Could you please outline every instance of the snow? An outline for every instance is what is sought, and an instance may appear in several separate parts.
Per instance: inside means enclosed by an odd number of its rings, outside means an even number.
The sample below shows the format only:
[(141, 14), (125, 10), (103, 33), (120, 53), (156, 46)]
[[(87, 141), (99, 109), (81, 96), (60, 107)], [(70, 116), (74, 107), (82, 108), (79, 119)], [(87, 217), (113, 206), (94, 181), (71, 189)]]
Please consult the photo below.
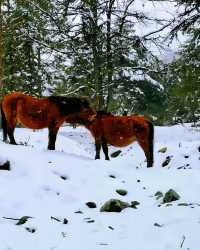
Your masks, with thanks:
[[(197, 150), (200, 145), (200, 131), (187, 125), (178, 125), (170, 127), (155, 127), (155, 162), (153, 168), (147, 168), (143, 152), (136, 142), (131, 145), (122, 149), (122, 154), (116, 158), (111, 158), (111, 161), (105, 161), (101, 152), (102, 160), (94, 161), (94, 142), (89, 132), (81, 126), (75, 129), (67, 126), (60, 129), (56, 144), (56, 151), (47, 151), (47, 141), (48, 135), (47, 130), (33, 131), (29, 129), (17, 128), (15, 132), (16, 140), (26, 145), (11, 145), (0, 142), (0, 165), (8, 159), (11, 164), (11, 171), (0, 170), (0, 181), (1, 185), (0, 194), (0, 250), (21, 250), (25, 249), (34, 250), (80, 250), (84, 249), (89, 250), (170, 250), (181, 249), (199, 250), (200, 240), (199, 236), (200, 224), (200, 197), (199, 193), (200, 187), (199, 169), (200, 171), (200, 154)], [(138, 209), (128, 208), (119, 213), (112, 213), (100, 212), (100, 208), (109, 198), (115, 198), (130, 202), (135, 200), (140, 202)], [(162, 198), (157, 200), (154, 195), (158, 190), (164, 193), (172, 188), (181, 196), (180, 200), (172, 202), (170, 207), (162, 203)], [(16, 220), (4, 218), (20, 218), (24, 216), (31, 216), (25, 224), (16, 225)], [(160, 166), (167, 156), (173, 156), (169, 165), (164, 168)], [(123, 197), (116, 193), (116, 189), (126, 189), (129, 193)], [(97, 203), (97, 208), (91, 209), (84, 204), (89, 201)], [(159, 153), (158, 150), (163, 147), (167, 147), (166, 153)], [(110, 146), (109, 154), (119, 149)], [(179, 203), (193, 203), (188, 206), (178, 206)], [(68, 224), (63, 224), (64, 217), (68, 220)], [(110, 178), (112, 174), (117, 178)], [(154, 226), (155, 222), (161, 226)], [(35, 232), (28, 232), (34, 228)], [(83, 213), (74, 213), (79, 211)]]

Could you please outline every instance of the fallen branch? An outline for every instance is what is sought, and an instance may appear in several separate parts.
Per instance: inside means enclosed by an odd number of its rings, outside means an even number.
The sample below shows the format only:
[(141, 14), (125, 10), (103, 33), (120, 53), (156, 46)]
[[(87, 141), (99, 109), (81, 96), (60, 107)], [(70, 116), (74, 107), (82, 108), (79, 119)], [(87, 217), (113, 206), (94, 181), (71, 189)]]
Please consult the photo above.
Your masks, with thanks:
[(183, 239), (181, 243), (180, 248), (182, 248), (185, 240), (187, 238), (183, 235), (182, 239), (183, 237)]

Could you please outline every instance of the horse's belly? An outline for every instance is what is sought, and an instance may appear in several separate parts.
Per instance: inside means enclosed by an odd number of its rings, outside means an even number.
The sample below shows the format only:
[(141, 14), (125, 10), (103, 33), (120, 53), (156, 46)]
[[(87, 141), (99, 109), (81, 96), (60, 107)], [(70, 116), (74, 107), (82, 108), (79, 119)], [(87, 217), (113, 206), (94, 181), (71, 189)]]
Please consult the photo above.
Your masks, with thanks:
[(32, 118), (34, 117), (28, 115), (25, 117), (26, 116), (22, 116), (18, 117), (18, 122), (24, 127), (34, 129), (40, 129), (48, 127), (48, 123), (47, 120), (41, 119), (41, 117), (40, 116)]
[(113, 146), (120, 147), (124, 147), (129, 145), (135, 141), (136, 139), (136, 138), (132, 136), (133, 137), (129, 137), (119, 136), (121, 135), (117, 136), (116, 135), (111, 137), (110, 135), (108, 138), (108, 143), (112, 145)]

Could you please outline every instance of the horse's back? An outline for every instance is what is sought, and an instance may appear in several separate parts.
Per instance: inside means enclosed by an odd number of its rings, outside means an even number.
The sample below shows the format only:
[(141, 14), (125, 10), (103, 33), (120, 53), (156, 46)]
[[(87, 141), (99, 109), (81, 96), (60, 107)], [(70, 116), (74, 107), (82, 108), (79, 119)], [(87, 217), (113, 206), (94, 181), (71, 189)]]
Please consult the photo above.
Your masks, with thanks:
[(20, 102), (24, 104), (27, 103), (31, 106), (35, 104), (35, 105), (39, 105), (41, 102), (41, 104), (46, 102), (47, 104), (48, 100), (47, 98), (39, 98), (28, 95), (21, 92), (13, 92), (4, 96), (2, 101), (2, 105), (12, 105), (12, 107), (16, 106), (13, 104), (16, 104)]
[(5, 95), (2, 102), (2, 108), (5, 114), (7, 121), (8, 121), (13, 124), (17, 122), (21, 124), (22, 126), (34, 129), (39, 129), (47, 127), (49, 123), (52, 116), (59, 116), (59, 114), (58, 110), (55, 106), (55, 105), (50, 104), (49, 100), (46, 98), (38, 98), (27, 95), (20, 92), (15, 92)]
[(133, 133), (132, 124), (132, 120), (130, 116), (112, 116), (108, 117), (104, 117), (106, 118), (102, 119), (103, 129), (103, 133), (105, 137), (110, 144), (114, 146), (122, 147), (126, 146), (130, 144), (136, 140), (135, 134)]
[(2, 103), (15, 101), (16, 99), (21, 98), (25, 96), (26, 95), (20, 92), (11, 92), (13, 93), (6, 94), (3, 98)]
[(146, 133), (148, 130), (148, 125), (147, 121), (148, 121), (145, 117), (141, 116), (110, 116), (102, 119), (103, 129), (103, 134), (109, 143), (114, 146), (123, 147), (128, 145), (132, 143), (138, 139), (138, 134), (139, 136), (142, 134)]
[(19, 92), (14, 92), (10, 93), (4, 96), (1, 104), (2, 106), (3, 111), (6, 113), (12, 111), (10, 110), (15, 110), (16, 112), (16, 108), (17, 102), (19, 99), (24, 97), (25, 95), (23, 93)]

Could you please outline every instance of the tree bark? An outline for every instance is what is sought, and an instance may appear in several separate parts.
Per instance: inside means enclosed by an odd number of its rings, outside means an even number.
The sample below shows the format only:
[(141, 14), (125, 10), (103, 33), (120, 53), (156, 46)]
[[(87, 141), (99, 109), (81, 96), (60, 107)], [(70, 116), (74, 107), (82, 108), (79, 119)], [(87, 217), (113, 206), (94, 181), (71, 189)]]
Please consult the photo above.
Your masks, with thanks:
[(2, 93), (3, 85), (4, 72), (3, 68), (4, 69), (3, 65), (4, 49), (3, 34), (3, 21), (2, 6), (2, 0), (0, 3), (0, 94)]
[(106, 37), (107, 35), (106, 44), (106, 51), (107, 75), (107, 92), (106, 109), (107, 110), (109, 109), (109, 105), (111, 100), (112, 92), (112, 88), (113, 70), (112, 56), (111, 39), (111, 24), (112, 10), (115, 0), (110, 0), (109, 2), (108, 9), (106, 14), (107, 18), (107, 32)]

